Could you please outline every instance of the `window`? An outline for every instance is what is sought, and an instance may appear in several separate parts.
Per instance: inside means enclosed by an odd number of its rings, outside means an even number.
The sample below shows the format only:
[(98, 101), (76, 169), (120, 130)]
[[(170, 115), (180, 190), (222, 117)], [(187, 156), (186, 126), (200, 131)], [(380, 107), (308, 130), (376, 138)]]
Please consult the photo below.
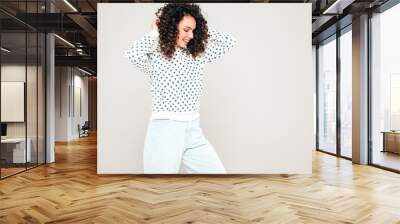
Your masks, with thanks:
[(343, 31), (340, 37), (340, 119), (341, 123), (340, 128), (340, 139), (341, 144), (340, 151), (341, 156), (352, 158), (352, 38), (351, 25)]
[(372, 60), (371, 64), (372, 68), (371, 75), (371, 103), (372, 107), (371, 116), (372, 123), (371, 127), (372, 141), (372, 153), (371, 155), (373, 164), (393, 169), (400, 170), (400, 133), (391, 131), (400, 131), (400, 65), (399, 61), (400, 43), (400, 34), (398, 31), (398, 24), (400, 24), (400, 6), (399, 4), (381, 13), (373, 15), (371, 21), (372, 43), (371, 56)]
[(336, 41), (335, 36), (331, 38), (332, 40), (326, 42), (318, 47), (318, 80), (318, 149), (325, 151), (332, 153), (336, 153), (336, 83)]

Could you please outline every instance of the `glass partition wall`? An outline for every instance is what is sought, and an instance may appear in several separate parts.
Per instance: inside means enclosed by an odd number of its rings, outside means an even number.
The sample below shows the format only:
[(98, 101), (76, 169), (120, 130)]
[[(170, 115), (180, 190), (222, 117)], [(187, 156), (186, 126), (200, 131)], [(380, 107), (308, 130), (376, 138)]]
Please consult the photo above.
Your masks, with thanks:
[[(0, 99), (1, 140), (0, 149), (0, 179), (4, 178), (37, 166), (41, 164), (45, 163), (45, 53), (45, 34), (26, 24), (17, 20), (11, 15), (0, 11), (0, 44), (1, 48), (0, 65), (1, 96)], [(22, 12), (37, 13), (43, 10), (43, 1), (21, 1), (17, 3), (19, 8)]]
[(1, 56), (1, 104), (1, 119), (2, 133), (0, 149), (1, 151), (1, 178), (26, 170), (26, 158), (31, 156), (29, 150), (27, 154), (26, 135), (26, 110), (25, 103), (27, 66), (26, 65), (26, 32), (14, 33), (7, 33), (1, 32), (1, 45), (2, 49)]

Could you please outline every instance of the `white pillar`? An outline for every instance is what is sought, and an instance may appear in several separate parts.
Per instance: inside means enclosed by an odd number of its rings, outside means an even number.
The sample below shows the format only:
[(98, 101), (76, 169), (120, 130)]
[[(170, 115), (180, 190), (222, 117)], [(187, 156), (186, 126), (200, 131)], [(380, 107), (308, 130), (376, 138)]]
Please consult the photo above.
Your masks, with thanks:
[[(46, 35), (46, 97), (46, 163), (50, 163), (55, 162), (55, 146), (54, 142), (55, 126), (55, 65), (55, 47), (54, 34), (50, 33)], [(47, 9), (47, 12), (54, 12), (54, 7), (52, 3), (48, 0), (46, 5)]]
[(55, 64), (54, 47), (55, 49), (54, 39), (54, 35), (50, 33), (46, 36), (47, 41), (46, 44), (47, 50), (46, 54), (47, 66), (47, 75), (46, 79), (47, 85), (46, 97), (47, 103), (46, 113), (47, 117), (46, 118), (46, 147), (47, 145), (46, 152), (46, 163), (51, 163), (55, 161), (55, 147), (54, 143), (55, 125), (55, 74), (54, 70)]

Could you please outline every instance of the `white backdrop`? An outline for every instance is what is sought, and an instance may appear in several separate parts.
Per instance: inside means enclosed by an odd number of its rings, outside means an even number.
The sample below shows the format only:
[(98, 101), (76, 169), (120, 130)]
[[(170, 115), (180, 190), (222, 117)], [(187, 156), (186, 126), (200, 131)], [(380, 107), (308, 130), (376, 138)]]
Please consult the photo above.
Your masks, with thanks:
[[(205, 68), (204, 91), (201, 104), (201, 125), (205, 135), (216, 150), (229, 174), (267, 174), (276, 173), (297, 174), (310, 174), (312, 169), (313, 129), (313, 79), (311, 55), (311, 4), (224, 3), (204, 3), (200, 5), (210, 28), (231, 33), (237, 40), (237, 45), (222, 58), (210, 64)], [(138, 39), (151, 30), (151, 24), (155, 16), (155, 12), (164, 4), (147, 3), (119, 4), (121, 3), (98, 4), (98, 144), (98, 174), (143, 174), (142, 152), (147, 125), (151, 114), (151, 99), (147, 77), (128, 62), (123, 53), (133, 41)]]

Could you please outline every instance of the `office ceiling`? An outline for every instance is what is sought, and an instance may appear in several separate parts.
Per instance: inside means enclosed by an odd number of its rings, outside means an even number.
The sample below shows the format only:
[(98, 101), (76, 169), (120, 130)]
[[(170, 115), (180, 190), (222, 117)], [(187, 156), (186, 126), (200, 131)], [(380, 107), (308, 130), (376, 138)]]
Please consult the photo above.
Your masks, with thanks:
[[(62, 38), (56, 38), (56, 65), (66, 65), (86, 67), (92, 71), (96, 72), (97, 12), (97, 3), (161, 2), (167, 2), (169, 1), (145, 0), (67, 0), (47, 0), (51, 5), (53, 13), (46, 13), (45, 0), (34, 1), (30, 2), (18, 0), (1, 0), (0, 5), (0, 23), (2, 32), (7, 33), (17, 33), (23, 31), (27, 28), (35, 29), (41, 31), (54, 32)], [(317, 43), (335, 32), (337, 28), (343, 27), (351, 23), (352, 17), (368, 10), (374, 9), (389, 0), (339, 0), (339, 4), (335, 3), (338, 0), (252, 0), (248, 1), (238, 0), (221, 0), (217, 1), (209, 0), (204, 0), (200, 2), (243, 2), (266, 3), (312, 3), (312, 29), (313, 43)], [(13, 34), (7, 34), (8, 41), (15, 41), (17, 46), (21, 38), (10, 38)], [(74, 47), (64, 41), (74, 44)], [(336, 21), (341, 20), (340, 24)]]

